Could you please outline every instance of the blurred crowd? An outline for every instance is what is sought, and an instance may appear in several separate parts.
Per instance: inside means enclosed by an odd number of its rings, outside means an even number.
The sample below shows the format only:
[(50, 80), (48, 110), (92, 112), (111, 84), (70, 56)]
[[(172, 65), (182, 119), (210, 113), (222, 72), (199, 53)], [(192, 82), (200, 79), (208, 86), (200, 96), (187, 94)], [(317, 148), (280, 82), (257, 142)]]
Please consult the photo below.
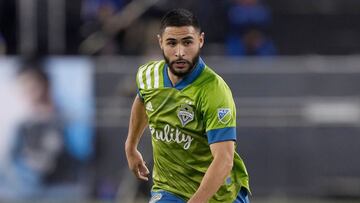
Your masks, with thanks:
[(272, 15), (270, 9), (260, 0), (245, 0), (207, 1), (203, 0), (197, 1), (186, 0), (180, 1), (155, 0), (149, 1), (133, 0), (55, 0), (50, 2), (45, 0), (27, 1), (21, 1), (17, 4), (13, 1), (0, 0), (0, 53), (32, 55), (65, 54), (108, 55), (147, 55), (158, 54), (156, 35), (158, 31), (160, 19), (170, 8), (183, 7), (194, 11), (199, 17), (207, 42), (203, 52), (208, 54), (238, 56), (253, 55), (274, 55), (278, 52), (271, 38), (270, 29), (272, 21)]
[(358, 19), (360, 11), (360, 3), (356, 0), (339, 1), (335, 0), (322, 1), (282, 0), (200, 0), (196, 1), (188, 0), (42, 0), (20, 0), (16, 1), (0, 0), (0, 54), (21, 55), (149, 55), (155, 54), (159, 55), (156, 37), (161, 16), (172, 8), (187, 8), (197, 14), (206, 37), (205, 46), (202, 50), (204, 54), (211, 55), (236, 56), (262, 55), (337, 54), (355, 54), (360, 52), (360, 42), (358, 36), (360, 32), (360, 23)]

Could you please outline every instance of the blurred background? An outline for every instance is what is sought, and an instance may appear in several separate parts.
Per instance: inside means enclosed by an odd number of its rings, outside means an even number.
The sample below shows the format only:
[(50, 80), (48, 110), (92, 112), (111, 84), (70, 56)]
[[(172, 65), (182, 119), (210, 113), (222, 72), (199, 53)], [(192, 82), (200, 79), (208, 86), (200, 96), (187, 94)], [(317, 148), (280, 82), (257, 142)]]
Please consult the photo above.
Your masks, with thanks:
[[(253, 194), (251, 203), (271, 203), (360, 202), (360, 69), (360, 1), (352, 0), (181, 0), (0, 0), (0, 202), (103, 202), (142, 203), (148, 201), (151, 183), (137, 181), (128, 169), (124, 149), (131, 104), (136, 93), (135, 76), (138, 67), (149, 60), (162, 58), (156, 39), (160, 18), (170, 9), (180, 7), (190, 9), (198, 16), (206, 37), (202, 55), (207, 64), (218, 72), (231, 87), (238, 110), (238, 150), (247, 165)], [(146, 132), (139, 147), (148, 163), (152, 165), (150, 135)]]

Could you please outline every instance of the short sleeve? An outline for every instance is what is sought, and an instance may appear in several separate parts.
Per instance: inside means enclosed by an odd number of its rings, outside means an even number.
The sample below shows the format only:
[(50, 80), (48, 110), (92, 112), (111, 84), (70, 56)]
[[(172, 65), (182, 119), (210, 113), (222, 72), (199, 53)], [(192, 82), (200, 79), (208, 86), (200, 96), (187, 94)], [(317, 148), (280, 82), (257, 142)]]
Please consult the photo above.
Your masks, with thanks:
[(142, 92), (145, 87), (145, 69), (147, 68), (148, 64), (146, 64), (144, 65), (139, 67), (139, 68), (136, 75), (137, 94), (141, 99), (142, 101), (144, 98)]
[(236, 109), (234, 101), (230, 89), (222, 79), (218, 79), (212, 84), (207, 87), (203, 95), (202, 111), (208, 142), (210, 144), (218, 142), (233, 140), (234, 142), (236, 139)]
[(139, 68), (136, 77), (137, 93), (142, 100), (146, 97), (145, 93), (145, 89), (146, 90), (157, 88), (160, 86), (160, 81), (159, 74), (160, 66), (163, 64), (162, 61), (150, 61)]

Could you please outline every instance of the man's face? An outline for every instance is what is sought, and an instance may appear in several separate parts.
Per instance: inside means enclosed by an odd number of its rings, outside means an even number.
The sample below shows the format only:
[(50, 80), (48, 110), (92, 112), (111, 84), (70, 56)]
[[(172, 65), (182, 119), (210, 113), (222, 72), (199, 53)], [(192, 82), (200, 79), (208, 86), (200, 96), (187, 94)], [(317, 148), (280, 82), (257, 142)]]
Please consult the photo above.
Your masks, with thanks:
[(193, 69), (199, 58), (200, 49), (203, 45), (204, 41), (204, 33), (199, 33), (199, 31), (192, 26), (183, 26), (181, 27), (166, 27), (161, 35), (158, 35), (159, 43), (163, 53), (164, 58), (170, 69), (171, 73), (179, 77), (182, 77), (189, 73)]
[(34, 105), (41, 103), (46, 96), (47, 94), (47, 90), (48, 90), (43, 81), (38, 77), (41, 77), (32, 72), (24, 72), (26, 73), (22, 73), (19, 77), (19, 81), (21, 86), (21, 89), (24, 95), (28, 100), (32, 104), (36, 104)]

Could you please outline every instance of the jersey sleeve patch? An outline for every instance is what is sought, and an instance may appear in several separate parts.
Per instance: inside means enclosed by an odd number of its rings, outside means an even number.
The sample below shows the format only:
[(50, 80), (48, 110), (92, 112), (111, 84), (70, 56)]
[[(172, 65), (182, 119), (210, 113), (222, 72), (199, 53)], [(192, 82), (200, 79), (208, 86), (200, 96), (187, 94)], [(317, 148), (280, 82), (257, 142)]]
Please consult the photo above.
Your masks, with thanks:
[(207, 135), (208, 143), (211, 144), (218, 142), (227, 141), (231, 140), (236, 141), (236, 128), (234, 127), (226, 127), (228, 128), (215, 129), (207, 131)]

